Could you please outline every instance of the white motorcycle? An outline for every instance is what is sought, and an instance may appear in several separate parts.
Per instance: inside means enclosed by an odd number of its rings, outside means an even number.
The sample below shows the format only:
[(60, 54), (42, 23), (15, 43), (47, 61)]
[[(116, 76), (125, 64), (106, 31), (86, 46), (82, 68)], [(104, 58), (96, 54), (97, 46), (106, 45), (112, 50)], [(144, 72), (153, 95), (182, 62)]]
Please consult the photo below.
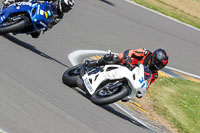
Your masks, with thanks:
[(83, 63), (70, 68), (66, 71), (64, 73), (62, 79), (63, 79), (63, 83), (71, 87), (78, 87), (82, 89), (90, 96), (90, 100), (94, 103), (98, 105), (104, 105), (116, 102), (116, 101), (124, 99), (124, 98), (130, 100), (130, 99), (134, 99), (136, 95), (140, 97), (141, 97), (146, 93), (146, 89), (149, 85), (148, 83), (152, 76), (152, 74), (148, 67), (145, 66), (141, 64), (138, 65), (133, 68), (128, 67), (120, 64), (116, 65), (94, 66), (96, 67), (88, 68), (85, 63)]

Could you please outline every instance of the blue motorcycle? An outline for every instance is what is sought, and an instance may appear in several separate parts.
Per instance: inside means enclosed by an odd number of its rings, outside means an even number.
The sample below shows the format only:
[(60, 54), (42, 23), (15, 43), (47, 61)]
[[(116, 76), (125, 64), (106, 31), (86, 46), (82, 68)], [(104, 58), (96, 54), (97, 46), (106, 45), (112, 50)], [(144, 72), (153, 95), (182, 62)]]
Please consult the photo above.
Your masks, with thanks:
[(25, 2), (17, 2), (10, 5), (6, 7), (7, 6), (2, 5), (2, 7), (0, 11), (0, 35), (6, 34), (9, 33), (17, 34), (22, 33), (31, 34), (33, 38), (34, 37), (38, 37), (41, 31), (45, 32), (46, 31), (53, 26), (54, 21), (55, 23), (55, 18), (57, 14), (57, 11), (55, 7), (51, 2), (45, 1), (38, 2), (37, 0), (33, 0), (35, 1)]

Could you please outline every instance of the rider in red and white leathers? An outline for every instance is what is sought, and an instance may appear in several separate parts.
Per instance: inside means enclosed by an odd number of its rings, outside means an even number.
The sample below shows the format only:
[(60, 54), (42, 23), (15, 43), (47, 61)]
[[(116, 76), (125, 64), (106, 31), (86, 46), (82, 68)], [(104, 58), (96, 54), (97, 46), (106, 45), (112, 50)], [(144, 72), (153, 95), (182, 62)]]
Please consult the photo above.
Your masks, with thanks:
[[(159, 49), (155, 50), (152, 54), (152, 52), (148, 50), (143, 48), (140, 48), (135, 50), (131, 49), (127, 50), (122, 53), (116, 54), (105, 54), (103, 57), (96, 61), (91, 61), (87, 62), (87, 65), (90, 66), (98, 65), (113, 64), (122, 64), (126, 65), (127, 61), (132, 65), (136, 65), (140, 63), (147, 66), (151, 71), (153, 76), (152, 77), (149, 81), (149, 85), (153, 83), (158, 77), (158, 70), (160, 70), (166, 66), (168, 62), (168, 55), (166, 51), (162, 49)], [(143, 95), (139, 92), (136, 96), (140, 99)], [(148, 90), (149, 86), (147, 89)]]

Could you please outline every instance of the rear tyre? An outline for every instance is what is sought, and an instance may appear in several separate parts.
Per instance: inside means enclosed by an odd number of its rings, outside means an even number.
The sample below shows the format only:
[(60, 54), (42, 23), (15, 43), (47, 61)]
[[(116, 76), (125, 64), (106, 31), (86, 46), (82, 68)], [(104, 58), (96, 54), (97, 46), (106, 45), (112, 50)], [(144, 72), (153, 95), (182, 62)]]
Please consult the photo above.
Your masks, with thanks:
[(65, 71), (62, 77), (62, 79), (63, 83), (69, 86), (70, 87), (77, 87), (76, 81), (79, 77), (79, 71), (77, 74), (77, 68), (78, 70), (81, 65), (82, 64), (80, 64), (75, 66), (74, 66)]
[(91, 101), (96, 104), (99, 105), (103, 105), (110, 104), (122, 99), (124, 97), (128, 95), (129, 94), (128, 89), (127, 87), (123, 85), (123, 86), (120, 87), (118, 91), (117, 91), (113, 94), (109, 96), (101, 96), (100, 93), (102, 90), (102, 88), (97, 90), (91, 97)]
[(26, 26), (29, 25), (29, 21), (27, 17), (23, 17), (23, 18), (15, 20), (11, 22), (7, 22), (0, 25), (0, 35), (1, 35), (13, 32), (19, 32), (23, 30), (23, 28), (24, 30)]

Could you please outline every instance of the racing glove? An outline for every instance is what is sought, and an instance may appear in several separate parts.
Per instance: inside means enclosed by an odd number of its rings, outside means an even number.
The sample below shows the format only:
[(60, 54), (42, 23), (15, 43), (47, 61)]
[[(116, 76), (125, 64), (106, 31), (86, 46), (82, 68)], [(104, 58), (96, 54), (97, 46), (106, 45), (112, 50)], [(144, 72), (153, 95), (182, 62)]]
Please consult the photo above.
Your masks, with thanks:
[(93, 67), (97, 65), (97, 61), (95, 60), (86, 60), (85, 63), (87, 67)]

